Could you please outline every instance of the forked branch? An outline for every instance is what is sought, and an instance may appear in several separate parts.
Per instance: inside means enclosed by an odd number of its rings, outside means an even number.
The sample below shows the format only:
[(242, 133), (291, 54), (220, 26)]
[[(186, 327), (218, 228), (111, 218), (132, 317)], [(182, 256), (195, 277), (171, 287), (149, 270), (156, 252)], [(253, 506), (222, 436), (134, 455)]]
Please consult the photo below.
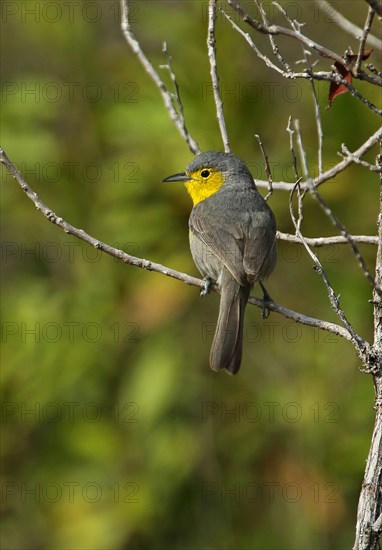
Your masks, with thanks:
[[(66, 233), (74, 236), (101, 251), (122, 261), (127, 264), (143, 269), (154, 271), (196, 287), (204, 288), (204, 281), (160, 264), (141, 258), (130, 255), (103, 242), (87, 233), (83, 230), (75, 227), (53, 212), (40, 198), (32, 189), (21, 174), (7, 156), (3, 149), (0, 148), (0, 161), (10, 173), (36, 207), (48, 221), (62, 228)], [(326, 321), (306, 316), (271, 301), (267, 306), (268, 309), (282, 315), (287, 318), (308, 326), (327, 331), (340, 336), (350, 341), (352, 336), (347, 330), (340, 326)], [(263, 300), (255, 297), (251, 297), (248, 302), (260, 308), (263, 308)], [(211, 285), (211, 291), (218, 292), (217, 285)]]
[(196, 154), (200, 153), (200, 149), (197, 143), (191, 136), (186, 127), (183, 112), (178, 112), (174, 106), (173, 95), (167, 89), (164, 83), (143, 51), (132, 30), (129, 17), (129, 5), (128, 0), (121, 0), (122, 21), (121, 25), (124, 37), (132, 50), (137, 56), (145, 70), (152, 79), (162, 95), (163, 101), (173, 123), (174, 123), (180, 134), (189, 147), (192, 153)]

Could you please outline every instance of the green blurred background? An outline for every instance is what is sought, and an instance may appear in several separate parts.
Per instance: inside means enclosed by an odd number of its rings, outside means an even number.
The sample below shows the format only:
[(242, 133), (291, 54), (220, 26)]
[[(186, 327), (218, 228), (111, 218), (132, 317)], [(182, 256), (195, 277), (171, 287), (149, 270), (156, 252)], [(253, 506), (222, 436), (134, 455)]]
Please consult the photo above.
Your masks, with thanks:
[[(352, 346), (340, 338), (292, 323), (274, 313), (264, 322), (257, 308), (247, 308), (243, 364), (236, 378), (210, 371), (208, 357), (218, 306), (216, 294), (200, 300), (197, 289), (158, 274), (127, 266), (71, 237), (42, 217), (8, 174), (2, 170), (2, 516), (2, 548), (7, 549), (198, 549), (349, 549), (353, 540), (357, 501), (373, 424), (373, 392), (371, 379), (361, 374)], [(187, 222), (191, 203), (182, 185), (160, 183), (163, 177), (183, 169), (192, 156), (170, 121), (157, 91), (121, 36), (118, 1), (39, 2), (31, 1), (2, 3), (2, 103), (1, 144), (33, 188), (57, 214), (96, 237), (136, 255), (197, 276), (189, 251)], [(313, 175), (317, 173), (315, 116), (308, 82), (284, 81), (264, 66), (220, 14), (217, 23), (218, 60), (227, 124), (234, 152), (247, 162), (256, 178), (265, 179), (263, 163), (253, 134), (260, 133), (268, 153), (275, 180), (293, 181), (286, 128), (289, 115), (299, 119)], [(160, 50), (166, 40), (181, 91), (188, 127), (202, 149), (222, 149), (212, 97), (206, 53), (207, 2), (145, 1), (132, 2), (132, 21), (143, 48), (156, 67), (166, 62)], [(275, 301), (306, 314), (335, 321), (323, 284), (300, 246), (278, 243), (278, 265), (267, 286)], [(324, 196), (353, 234), (376, 234), (377, 180), (357, 165), (321, 188)], [(325, 135), (324, 152), (325, 168), (336, 163), (342, 141), (353, 151), (378, 127), (378, 119), (348, 93), (336, 99), (331, 110), (326, 110), (328, 84), (317, 86)], [(319, 255), (348, 316), (363, 338), (372, 339), (371, 291), (347, 246), (319, 249)], [(358, 41), (340, 31), (331, 18), (319, 11), (315, 1), (282, 2), (292, 16), (307, 22), (303, 32), (341, 53), (349, 45), (356, 51)], [(308, 237), (336, 234), (328, 221), (308, 196), (303, 230)], [(286, 192), (276, 192), (270, 200), (280, 231), (292, 231)], [(338, 1), (335, 6), (356, 24), (364, 25), (366, 2)], [(300, 46), (280, 37), (279, 46), (289, 62), (302, 57)], [(377, 103), (378, 91), (359, 81), (355, 86)], [(360, 247), (370, 268), (374, 269), (374, 247)], [(252, 34), (258, 46), (269, 52), (268, 38)], [(284, 24), (275, 7), (265, 3), (271, 19)], [(320, 59), (319, 69), (328, 69), (331, 62)], [(158, 69), (167, 84), (171, 85), (167, 71)], [(373, 162), (376, 150), (365, 156)], [(255, 14), (253, 3), (244, 3)]]

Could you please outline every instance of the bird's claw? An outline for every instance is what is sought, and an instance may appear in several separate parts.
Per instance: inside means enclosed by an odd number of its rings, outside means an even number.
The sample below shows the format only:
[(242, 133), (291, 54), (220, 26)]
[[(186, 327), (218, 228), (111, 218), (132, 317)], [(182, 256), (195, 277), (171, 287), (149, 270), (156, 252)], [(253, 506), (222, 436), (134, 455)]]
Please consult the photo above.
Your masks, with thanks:
[(259, 283), (263, 292), (263, 296), (261, 313), (263, 319), (267, 319), (269, 317), (270, 311), (268, 304), (272, 302), (272, 299), (263, 284), (259, 281)]
[(203, 282), (204, 286), (203, 287), (200, 291), (200, 297), (204, 297), (205, 296), (210, 292), (210, 288), (212, 281), (210, 277), (207, 276), (203, 278)]

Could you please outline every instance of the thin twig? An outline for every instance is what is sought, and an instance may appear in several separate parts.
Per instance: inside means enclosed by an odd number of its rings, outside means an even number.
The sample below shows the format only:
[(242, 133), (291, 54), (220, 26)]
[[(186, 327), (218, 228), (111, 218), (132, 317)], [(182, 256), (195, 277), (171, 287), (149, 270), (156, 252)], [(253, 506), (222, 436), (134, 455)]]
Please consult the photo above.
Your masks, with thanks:
[[(318, 141), (318, 166), (319, 176), (322, 174), (323, 168), (322, 152), (323, 148), (323, 133), (322, 126), (320, 109), (317, 95), (315, 83), (313, 77), (310, 80), (310, 81), (314, 104), (316, 125)], [(305, 62), (308, 68), (310, 75), (313, 71), (313, 69), (309, 59), (308, 51), (303, 47), (303, 53)], [(294, 22), (293, 24), (296, 31), (300, 29), (296, 28)]]
[[(230, 23), (234, 29), (242, 35), (256, 53), (264, 62), (268, 67), (274, 70), (283, 76), (287, 78), (292, 78), (292, 74), (293, 75), (297, 74), (292, 72), (283, 70), (273, 63), (270, 58), (261, 52), (253, 41), (249, 34), (244, 32), (222, 8), (219, 8), (221, 12)], [(302, 79), (304, 77), (304, 73), (300, 73)]]
[(200, 153), (200, 149), (196, 141), (192, 138), (187, 129), (185, 123), (182, 113), (178, 113), (173, 104), (173, 96), (168, 90), (151, 63), (146, 56), (143, 51), (131, 28), (129, 17), (129, 4), (128, 0), (121, 0), (121, 6), (122, 18), (121, 27), (126, 41), (138, 58), (145, 70), (154, 82), (160, 92), (166, 108), (172, 121), (187, 144), (192, 153), (196, 154)]
[[(345, 59), (329, 49), (314, 41), (300, 32), (295, 31), (278, 25), (264, 25), (254, 19), (243, 9), (241, 5), (234, 0), (228, 0), (228, 2), (238, 14), (242, 17), (243, 21), (247, 23), (254, 29), (263, 34), (284, 35), (299, 41), (307, 47), (316, 51), (323, 57), (331, 59), (336, 62), (345, 67), (352, 72), (354, 68), (350, 65), (348, 65)], [(382, 79), (376, 77), (360, 71), (358, 75), (353, 75), (359, 78), (374, 84), (382, 85)]]
[[(297, 142), (304, 173), (310, 191), (312, 195), (318, 202), (334, 225), (338, 227), (343, 235), (348, 241), (359, 264), (366, 277), (375, 291), (381, 292), (381, 289), (377, 289), (374, 280), (363, 259), (357, 247), (346, 228), (332, 212), (313, 185), (310, 177), (306, 153), (302, 143), (299, 121), (295, 120), (295, 127), (297, 134)], [(290, 195), (289, 207), (292, 219), (299, 237), (303, 240), (305, 248), (315, 263), (317, 270), (321, 277), (328, 291), (330, 302), (332, 306), (344, 325), (351, 334), (353, 343), (358, 352), (359, 357), (364, 356), (365, 350), (365, 343), (357, 333), (356, 333), (347, 319), (345, 313), (340, 307), (339, 302), (339, 298), (335, 293), (321, 264), (317, 257), (305, 242), (300, 230), (298, 222), (296, 223), (293, 212), (293, 204), (292, 202), (294, 189)]]
[[(338, 335), (351, 342), (352, 340), (352, 335), (347, 330), (347, 329), (337, 324), (310, 317), (294, 311), (274, 303), (273, 301), (269, 301), (269, 309), (273, 312), (278, 313), (284, 317), (292, 320), (300, 324), (312, 327), (329, 332), (333, 334)], [(264, 303), (262, 298), (250, 297), (247, 302), (260, 308), (264, 308)], [(267, 309), (268, 307), (268, 301), (267, 303)]]
[(260, 23), (254, 19), (245, 11), (241, 5), (234, 0), (228, 0), (228, 2), (238, 14), (242, 17), (243, 21), (247, 23), (252, 27), (263, 34), (284, 35), (298, 40), (303, 43), (307, 47), (313, 49), (319, 53), (323, 57), (328, 58), (345, 66), (345, 61), (341, 56), (317, 43), (299, 32), (277, 25), (265, 25)]
[[(313, 78), (310, 81), (314, 101), (315, 115), (317, 132), (318, 144), (318, 163), (319, 177), (322, 173), (323, 169), (323, 160), (322, 156), (323, 146), (323, 133), (322, 126), (320, 109), (317, 96), (316, 87)], [(306, 56), (306, 61), (310, 66), (308, 56)]]
[(347, 240), (366, 278), (374, 290), (382, 294), (382, 290), (376, 288), (375, 281), (362, 256), (357, 246), (346, 227), (332, 211), (326, 202), (319, 193), (316, 187), (314, 186), (309, 174), (306, 153), (303, 147), (300, 129), (298, 120), (295, 121), (295, 126), (297, 134), (297, 141), (303, 166), (305, 178), (310, 192), (334, 226), (338, 228), (341, 233)]
[(352, 156), (350, 156), (345, 159), (319, 176), (313, 179), (313, 186), (318, 187), (328, 180), (334, 178), (338, 174), (343, 171), (353, 162), (355, 162), (354, 157), (360, 158), (367, 152), (376, 144), (377, 144), (382, 137), (382, 128), (378, 128), (375, 133), (366, 140), (358, 149), (353, 152)]
[(169, 74), (174, 86), (175, 94), (171, 94), (176, 103), (179, 115), (183, 125), (183, 129), (186, 134), (187, 130), (185, 124), (184, 111), (182, 101), (180, 95), (180, 91), (178, 83), (172, 65), (172, 58), (169, 53), (167, 49), (167, 44), (168, 43), (164, 42), (162, 47), (162, 51), (165, 56), (167, 60), (167, 64), (159, 67), (164, 68), (168, 70)]
[(273, 1), (272, 4), (277, 7), (282, 14), (286, 20), (291, 26), (294, 31), (299, 32), (300, 32), (300, 28), (303, 27), (295, 19), (291, 19), (288, 14), (284, 7), (280, 5), (277, 1)]
[(210, 64), (210, 71), (216, 110), (217, 118), (223, 143), (225, 152), (230, 152), (230, 145), (223, 112), (223, 104), (220, 93), (219, 84), (219, 78), (217, 70), (215, 36), (216, 8), (216, 0), (210, 0), (208, 10), (208, 27), (207, 40), (208, 56)]
[(357, 75), (352, 74), (357, 78), (357, 79), (366, 81), (370, 83), (381, 87), (382, 85), (382, 76), (378, 74), (377, 76), (370, 75), (362, 70), (361, 69)]
[[(330, 3), (325, 0), (319, 0), (317, 3), (318, 7), (330, 18), (330, 21), (332, 21), (355, 38), (359, 39), (362, 34), (363, 30), (359, 27), (351, 22), (335, 9), (335, 3)], [(369, 34), (367, 39), (370, 45), (376, 48), (381, 49), (381, 40), (375, 36)]]
[(372, 73), (382, 78), (382, 71), (378, 70), (373, 64), (369, 63), (367, 63), (366, 66)]
[[(366, 98), (348, 82), (343, 78), (336, 68), (329, 72), (322, 71), (320, 72), (315, 72), (307, 70), (306, 72), (291, 72), (285, 71), (273, 63), (266, 55), (262, 53), (253, 41), (249, 34), (244, 32), (223, 9), (220, 9), (223, 14), (237, 32), (242, 35), (252, 49), (255, 51), (259, 58), (263, 60), (266, 65), (287, 79), (312, 79), (320, 81), (326, 81), (344, 85), (354, 97), (361, 101), (371, 110), (377, 115), (382, 116), (382, 111)], [(382, 84), (382, 78), (377, 78), (374, 84), (381, 86)], [(360, 72), (357, 78), (363, 78), (364, 73)], [(346, 63), (343, 60), (342, 64)]]
[(363, 58), (365, 48), (366, 40), (371, 28), (375, 13), (374, 8), (373, 10), (370, 6), (367, 16), (366, 20), (360, 41), (358, 53), (356, 61), (354, 68), (354, 75), (358, 75), (361, 65)]
[(304, 204), (303, 203), (307, 189), (301, 190), (300, 183), (302, 179), (299, 175), (297, 163), (297, 157), (295, 153), (294, 146), (294, 131), (291, 126), (291, 116), (289, 116), (287, 128), (286, 129), (289, 135), (289, 145), (292, 158), (292, 163), (294, 171), (295, 177), (295, 184), (293, 185), (293, 189), (297, 188), (298, 196), (298, 216), (297, 225), (300, 232), (303, 220), (304, 214), (303, 208)]
[[(316, 125), (318, 141), (318, 165), (319, 177), (322, 173), (323, 169), (322, 153), (323, 145), (323, 132), (322, 127), (321, 116), (315, 84), (313, 77), (311, 77), (310, 82), (313, 98), (314, 104)], [(278, 2), (273, 2), (280, 10), (288, 20), (296, 32), (300, 32), (300, 26), (296, 21), (292, 20), (288, 17), (286, 12), (283, 7), (278, 4)], [(308, 73), (312, 75), (313, 69), (309, 57), (310, 52), (303, 47), (303, 51), (304, 59), (306, 65), (308, 69)], [(300, 193), (299, 188), (298, 186), (298, 192)]]
[[(289, 146), (292, 158), (292, 163), (296, 182), (300, 179), (298, 171), (297, 162), (297, 158), (294, 150), (293, 139), (294, 131), (291, 126), (291, 116), (289, 116), (288, 121), (287, 127), (286, 129), (289, 135)], [(291, 186), (291, 190), (295, 187), (296, 183), (294, 184), (290, 184)]]
[[(346, 87), (351, 94), (358, 99), (363, 103), (378, 116), (382, 116), (382, 109), (377, 108), (376, 106), (356, 90), (347, 80), (343, 78), (338, 69), (335, 65), (332, 65), (332, 68), (334, 80), (333, 81)], [(376, 85), (382, 86), (382, 79), (381, 82)]]
[(272, 196), (273, 192), (273, 180), (270, 167), (269, 162), (268, 156), (266, 152), (261, 139), (259, 135), (255, 133), (255, 136), (259, 144), (262, 154), (264, 162), (265, 167), (265, 171), (268, 181), (268, 192), (265, 198), (266, 202)]
[[(306, 242), (299, 228), (299, 224), (295, 217), (293, 210), (293, 194), (298, 185), (297, 183), (290, 194), (289, 203), (290, 215), (298, 236), (315, 265), (315, 269), (322, 279), (327, 290), (330, 303), (332, 308), (340, 319), (347, 331), (351, 336), (351, 340), (360, 358), (364, 356), (367, 344), (354, 330), (340, 306), (339, 300), (339, 296), (336, 295), (332, 286), (318, 258)], [(302, 150), (300, 150), (302, 157), (302, 163), (304, 155)]]
[(366, 168), (372, 172), (378, 173), (382, 173), (382, 169), (380, 166), (374, 165), (359, 158), (349, 151), (347, 147), (343, 144), (342, 143), (341, 150), (341, 156), (347, 157), (351, 157), (355, 164), (357, 164), (361, 165)]
[[(312, 180), (313, 186), (318, 187), (327, 181), (335, 178), (338, 174), (342, 172), (351, 164), (357, 162), (353, 159), (362, 157), (367, 152), (382, 138), (382, 128), (380, 128), (371, 136), (356, 150), (353, 153), (337, 164)], [(273, 182), (273, 186), (274, 190), (291, 191), (295, 184), (280, 181), (278, 182)], [(256, 186), (263, 188), (268, 188), (268, 181), (256, 180)], [(301, 189), (306, 189), (307, 185), (304, 183), (300, 184)]]
[[(272, 49), (276, 57), (287, 72), (293, 72), (290, 66), (283, 57), (280, 53), (278, 46), (273, 36), (274, 35), (269, 35), (269, 38)], [(261, 14), (264, 23), (269, 26), (270, 25), (270, 21), (268, 18), (266, 11), (263, 6), (262, 1), (256, 0), (256, 4)]]
[[(347, 238), (343, 236), (323, 237), (313, 238), (309, 238), (304, 235), (305, 242), (311, 247), (319, 247), (342, 244), (350, 244)], [(378, 245), (378, 236), (356, 235), (350, 235), (353, 241), (361, 244)], [(299, 244), (302, 244), (300, 238), (295, 235), (281, 232), (282, 231), (277, 231), (276, 236), (277, 239), (283, 241)]]

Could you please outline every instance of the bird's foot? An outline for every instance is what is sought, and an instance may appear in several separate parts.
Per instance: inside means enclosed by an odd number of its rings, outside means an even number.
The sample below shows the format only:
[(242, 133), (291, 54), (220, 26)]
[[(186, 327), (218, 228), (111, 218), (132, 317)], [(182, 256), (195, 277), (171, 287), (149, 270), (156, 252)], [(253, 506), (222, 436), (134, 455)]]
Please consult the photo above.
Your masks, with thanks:
[(268, 305), (273, 301), (262, 282), (260, 280), (259, 283), (263, 292), (262, 309), (261, 311), (263, 319), (267, 319), (269, 317), (270, 311)]
[(210, 288), (212, 281), (213, 280), (209, 277), (207, 276), (203, 278), (204, 287), (200, 290), (200, 297), (204, 297), (205, 296), (210, 292)]

